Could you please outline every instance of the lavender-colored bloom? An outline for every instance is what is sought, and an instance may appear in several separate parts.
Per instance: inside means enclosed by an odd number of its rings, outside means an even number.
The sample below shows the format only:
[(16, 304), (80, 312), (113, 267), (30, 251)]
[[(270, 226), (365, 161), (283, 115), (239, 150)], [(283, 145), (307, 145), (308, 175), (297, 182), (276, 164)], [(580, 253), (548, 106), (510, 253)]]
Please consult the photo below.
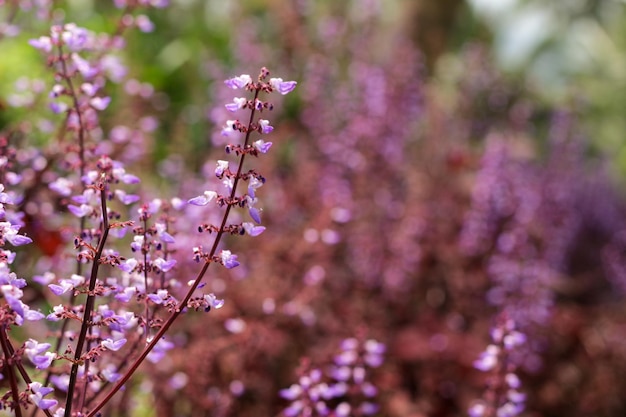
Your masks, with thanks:
[(133, 271), (138, 264), (138, 261), (134, 258), (130, 258), (118, 265), (118, 268), (125, 272), (129, 273)]
[(231, 251), (227, 250), (222, 250), (220, 254), (221, 259), (223, 264), (227, 269), (231, 269), (236, 267), (240, 265), (240, 264), (237, 260), (237, 255), (232, 254)]
[(127, 341), (127, 340), (123, 338), (118, 340), (109, 339), (102, 340), (101, 345), (104, 347), (109, 350), (116, 351), (122, 348)]
[(224, 82), (229, 88), (234, 89), (238, 89), (245, 88), (248, 84), (252, 83), (252, 78), (247, 74), (243, 74), (239, 76), (229, 79)]
[(281, 94), (283, 95), (287, 94), (295, 89), (297, 82), (295, 81), (285, 81), (281, 78), (271, 78), (269, 81), (270, 85), (275, 89)]
[(49, 188), (54, 191), (61, 195), (66, 197), (71, 194), (72, 188), (73, 183), (65, 178), (61, 177), (54, 181), (49, 184)]
[(252, 223), (248, 222), (243, 222), (242, 225), (244, 229), (247, 234), (253, 237), (257, 236), (264, 232), (266, 228), (263, 226), (257, 226)]
[(29, 388), (32, 393), (29, 398), (36, 406), (42, 409), (48, 409), (56, 405), (57, 401), (53, 399), (44, 399), (43, 397), (54, 391), (54, 389), (47, 387), (43, 387), (41, 383), (35, 382), (29, 383)]
[[(259, 125), (261, 129), (261, 133), (266, 134), (268, 134), (272, 132), (274, 128), (270, 125), (268, 120), (262, 119), (261, 118), (258, 122)], [(271, 147), (271, 142), (270, 145)]]
[(217, 197), (219, 195), (214, 191), (205, 191), (203, 195), (192, 198), (187, 201), (188, 204), (200, 206), (204, 206)]
[(164, 272), (168, 272), (170, 270), (175, 266), (177, 261), (174, 259), (168, 260), (162, 259), (164, 258), (159, 257), (152, 262), (154, 266), (155, 266)]
[(212, 293), (208, 294), (205, 294), (203, 298), (206, 301), (208, 306), (215, 309), (220, 309), (224, 304), (224, 300), (222, 299), (217, 299), (215, 295)]
[(245, 106), (248, 100), (246, 98), (240, 97), (238, 98), (234, 98), (232, 103), (226, 104), (225, 107), (228, 111), (233, 112), (237, 111)]
[(267, 153), (271, 147), (272, 146), (272, 142), (265, 142), (264, 140), (260, 139), (254, 142), (253, 141), (253, 145), (259, 152), (263, 153)]
[(128, 194), (124, 191), (119, 189), (115, 190), (115, 194), (118, 199), (125, 205), (133, 204), (134, 203), (140, 200), (140, 196), (133, 194)]
[(100, 111), (105, 110), (108, 106), (112, 98), (108, 97), (93, 97), (93, 98), (89, 100), (89, 104), (95, 109)]
[(29, 45), (30, 45), (46, 53), (50, 53), (52, 50), (53, 45), (50, 37), (44, 36), (42, 36), (36, 39), (32, 39), (28, 41)]
[(86, 204), (82, 204), (78, 206), (70, 204), (68, 206), (68, 210), (74, 215), (80, 218), (89, 215), (94, 211), (93, 207), (90, 206)]
[(229, 162), (224, 160), (217, 160), (217, 165), (215, 171), (215, 175), (220, 178), (229, 167)]
[(158, 235), (162, 242), (167, 243), (175, 243), (175, 239), (166, 231), (166, 225), (161, 223), (155, 223), (155, 227)]
[(289, 388), (283, 389), (282, 388), (279, 392), (280, 397), (284, 398), (284, 399), (292, 401), (299, 397), (302, 393), (303, 391), (301, 386), (297, 384), (292, 384)]

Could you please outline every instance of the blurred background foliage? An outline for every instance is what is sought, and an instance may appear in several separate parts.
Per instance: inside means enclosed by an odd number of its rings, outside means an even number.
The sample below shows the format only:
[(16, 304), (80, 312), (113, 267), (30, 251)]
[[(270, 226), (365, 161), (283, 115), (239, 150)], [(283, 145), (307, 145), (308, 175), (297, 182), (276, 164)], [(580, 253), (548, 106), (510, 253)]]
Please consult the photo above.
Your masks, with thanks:
[[(378, 41), (368, 47), (380, 59), (385, 59), (385, 51), (395, 48), (393, 39), (400, 35), (410, 38), (423, 54), (428, 75), (442, 96), (447, 92), (454, 95), (466, 65), (463, 53), (469, 45), (478, 43), (488, 48), (487, 58), (515, 90), (515, 96), (530, 98), (536, 107), (565, 107), (579, 114), (584, 135), (589, 138), (595, 150), (608, 154), (615, 163), (615, 173), (626, 174), (626, 148), (624, 138), (626, 126), (626, 3), (622, 0), (535, 1), (531, 0), (388, 0), (381, 2), (375, 16), (368, 16), (372, 1), (241, 0), (230, 2), (215, 0), (173, 0), (166, 12), (152, 11), (149, 15), (159, 29), (151, 33), (133, 32), (129, 38), (127, 59), (133, 77), (152, 84), (159, 95), (152, 103), (161, 122), (156, 158), (164, 158), (174, 137), (185, 137), (185, 142), (175, 147), (194, 155), (207, 144), (208, 131), (215, 128), (207, 123), (209, 89), (221, 73), (250, 72), (259, 64), (286, 71), (295, 78), (302, 74), (312, 51), (319, 50), (322, 42), (318, 33), (336, 20), (342, 20), (354, 29), (377, 32)], [(0, 95), (6, 97), (21, 74), (42, 74), (39, 54), (25, 42), (32, 33), (46, 34), (47, 24), (21, 17), (18, 11), (10, 20), (22, 26), (24, 35), (3, 39), (0, 48)], [(111, 2), (88, 0), (58, 2), (53, 21), (78, 21), (94, 31), (114, 31), (116, 13)], [(259, 45), (257, 49), (248, 48), (248, 56), (242, 56), (241, 42)], [(4, 8), (5, 21), (10, 16), (9, 3)], [(537, 127), (541, 129), (541, 119), (536, 119)], [(337, 56), (348, 61), (351, 56)], [(291, 110), (297, 110), (294, 99)]]

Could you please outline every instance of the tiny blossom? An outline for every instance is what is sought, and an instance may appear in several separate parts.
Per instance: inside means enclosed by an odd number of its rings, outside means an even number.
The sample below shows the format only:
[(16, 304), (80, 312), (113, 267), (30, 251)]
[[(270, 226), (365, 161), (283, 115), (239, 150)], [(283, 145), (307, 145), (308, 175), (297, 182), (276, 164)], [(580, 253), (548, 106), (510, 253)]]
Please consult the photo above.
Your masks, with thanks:
[(237, 260), (237, 255), (232, 254), (231, 251), (227, 250), (222, 250), (220, 254), (221, 259), (224, 266), (228, 269), (234, 268), (240, 265), (240, 264)]
[(267, 153), (272, 145), (272, 142), (265, 142), (264, 140), (260, 139), (252, 143), (254, 147), (257, 150), (262, 153)]
[(236, 334), (242, 333), (245, 330), (246, 326), (246, 322), (239, 318), (230, 318), (232, 319), (227, 319), (224, 323), (224, 325), (225, 329), (231, 333)]
[(225, 171), (229, 168), (229, 162), (224, 160), (219, 160), (218, 159), (217, 164), (215, 171), (215, 175), (219, 177), (223, 175)]
[(36, 406), (42, 409), (48, 409), (54, 406), (58, 403), (57, 400), (51, 399), (44, 399), (43, 397), (49, 394), (55, 389), (47, 387), (43, 387), (41, 383), (37, 382), (33, 382), (29, 384), (29, 388), (32, 393), (29, 398)]
[(54, 191), (61, 195), (66, 197), (70, 195), (72, 191), (72, 187), (73, 183), (69, 180), (65, 178), (61, 177), (54, 181), (49, 184), (49, 188)]
[(93, 98), (89, 100), (89, 104), (94, 108), (101, 111), (106, 109), (110, 103), (111, 99), (110, 97), (93, 97)]
[(241, 97), (239, 98), (235, 98), (233, 99), (233, 103), (226, 104), (225, 106), (228, 111), (233, 112), (237, 111), (245, 106), (248, 100), (245, 98)]
[(52, 50), (53, 45), (50, 37), (46, 36), (41, 36), (40, 38), (34, 39), (29, 40), (28, 43), (35, 48), (40, 50), (46, 53), (50, 53)]
[(226, 123), (225, 127), (222, 128), (221, 133), (222, 136), (230, 136), (231, 134), (235, 132), (235, 123), (238, 121), (232, 120), (227, 120)]
[(168, 260), (162, 259), (164, 258), (159, 257), (152, 262), (154, 266), (155, 266), (164, 272), (168, 272), (170, 270), (176, 265), (176, 260), (174, 259)]
[(109, 350), (116, 351), (123, 347), (127, 340), (123, 338), (118, 340), (106, 339), (101, 342), (102, 346)]
[(127, 194), (125, 191), (118, 189), (114, 191), (116, 196), (124, 205), (127, 205), (132, 204), (140, 200), (140, 196), (133, 194)]
[(229, 79), (224, 82), (229, 88), (234, 89), (238, 89), (245, 88), (247, 85), (252, 83), (252, 78), (247, 74), (243, 74), (239, 76)]
[(84, 217), (90, 215), (94, 210), (92, 206), (86, 204), (82, 204), (79, 206), (68, 204), (68, 209), (71, 213), (77, 217)]
[(205, 191), (203, 195), (192, 198), (187, 201), (188, 204), (200, 206), (204, 206), (214, 199), (217, 198), (218, 194), (214, 191)]
[(31, 243), (32, 239), (22, 235), (19, 235), (18, 233), (20, 226), (18, 225), (13, 225), (8, 222), (0, 222), (0, 233), (4, 239), (10, 243), (14, 246), (20, 246)]
[[(266, 134), (268, 134), (272, 132), (274, 128), (270, 125), (268, 120), (262, 119), (261, 118), (258, 122), (260, 127), (261, 127), (261, 133)], [(271, 147), (271, 142), (270, 145)]]
[(208, 294), (205, 294), (203, 298), (207, 303), (208, 306), (215, 309), (220, 309), (224, 304), (224, 300), (222, 299), (217, 299), (215, 295), (212, 293)]
[(135, 23), (137, 27), (141, 32), (148, 33), (154, 31), (155, 26), (153, 22), (149, 19), (149, 17), (145, 15), (138, 15), (135, 20)]
[(251, 217), (257, 224), (261, 224), (260, 210), (255, 207), (254, 206), (258, 200), (257, 198), (253, 198), (249, 196), (246, 196), (247, 204), (249, 213)]
[(175, 239), (167, 232), (167, 227), (165, 224), (161, 223), (155, 223), (155, 228), (157, 232), (157, 234), (163, 243), (175, 243)]
[(271, 78), (269, 81), (270, 85), (283, 95), (287, 94), (295, 89), (297, 82), (295, 81), (285, 81), (281, 78)]
[(243, 222), (242, 225), (244, 229), (247, 234), (253, 237), (257, 236), (264, 232), (266, 228), (263, 226), (257, 226), (252, 223), (248, 222)]
[(118, 265), (118, 268), (125, 272), (129, 273), (133, 271), (138, 264), (138, 261), (134, 258), (130, 258)]

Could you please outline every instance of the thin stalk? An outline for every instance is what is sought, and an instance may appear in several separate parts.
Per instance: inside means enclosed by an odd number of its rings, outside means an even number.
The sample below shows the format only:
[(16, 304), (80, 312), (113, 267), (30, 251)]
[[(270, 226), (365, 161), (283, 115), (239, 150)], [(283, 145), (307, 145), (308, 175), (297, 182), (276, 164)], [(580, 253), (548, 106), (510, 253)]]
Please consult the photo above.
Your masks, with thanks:
[(15, 407), (14, 409), (15, 413), (15, 417), (22, 417), (22, 415), (19, 398), (19, 389), (17, 383), (17, 378), (14, 369), (14, 360), (11, 348), (9, 347), (8, 336), (6, 330), (6, 326), (2, 326), (0, 334), (0, 344), (4, 353), (6, 370), (11, 389), (11, 393)]
[(74, 391), (76, 385), (79, 365), (80, 365), (83, 348), (85, 343), (88, 330), (91, 324), (91, 317), (95, 304), (95, 295), (93, 292), (95, 288), (97, 280), (100, 261), (107, 239), (109, 231), (108, 215), (106, 201), (106, 185), (103, 181), (100, 185), (100, 191), (102, 215), (102, 236), (99, 242), (93, 261), (87, 296), (82, 323), (75, 351), (74, 360), (71, 370), (65, 409), (65, 417), (70, 417), (73, 399)]
[[(225, 210), (220, 227), (218, 231), (208, 257), (195, 279), (193, 284), (184, 297), (179, 303), (174, 311), (148, 344), (141, 354), (131, 365), (124, 375), (98, 404), (87, 415), (87, 417), (94, 417), (101, 408), (112, 399), (112, 398), (130, 378), (179, 316), (183, 311), (193, 294), (204, 277), (224, 233), (225, 228), (232, 205), (228, 204)], [(237, 173), (234, 180), (230, 196), (231, 201), (235, 197), (237, 188), (241, 175), (246, 154), (242, 152), (239, 162)], [(251, 127), (254, 120), (255, 108), (253, 107), (251, 111), (250, 117), (244, 143), (244, 149), (248, 146), (252, 131)], [(253, 102), (258, 98), (259, 90), (256, 90)]]

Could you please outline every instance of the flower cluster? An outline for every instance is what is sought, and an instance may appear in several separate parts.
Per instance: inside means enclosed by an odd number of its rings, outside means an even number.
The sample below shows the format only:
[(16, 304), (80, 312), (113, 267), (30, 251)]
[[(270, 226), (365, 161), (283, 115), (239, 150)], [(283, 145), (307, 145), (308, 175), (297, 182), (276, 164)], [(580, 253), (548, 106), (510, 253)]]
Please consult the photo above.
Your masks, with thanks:
[(519, 391), (522, 382), (516, 373), (519, 359), (516, 355), (520, 352), (520, 347), (526, 343), (526, 336), (515, 328), (515, 322), (504, 315), (501, 315), (491, 333), (492, 342), (474, 363), (475, 368), (485, 372), (491, 372), (491, 377), (488, 381), (488, 386), (482, 400), (474, 402), (468, 410), (470, 417), (513, 417), (519, 415), (525, 408), (526, 395)]
[(280, 391), (280, 396), (292, 403), (282, 412), (285, 417), (310, 416), (333, 416), (337, 417), (360, 416), (369, 416), (377, 413), (379, 409), (376, 399), (378, 392), (378, 388), (369, 379), (368, 371), (381, 365), (386, 346), (372, 339), (361, 343), (353, 337), (342, 341), (340, 345), (340, 351), (334, 358), (333, 362), (327, 368), (325, 374), (320, 368), (312, 368), (302, 374), (299, 379), (298, 383)]

